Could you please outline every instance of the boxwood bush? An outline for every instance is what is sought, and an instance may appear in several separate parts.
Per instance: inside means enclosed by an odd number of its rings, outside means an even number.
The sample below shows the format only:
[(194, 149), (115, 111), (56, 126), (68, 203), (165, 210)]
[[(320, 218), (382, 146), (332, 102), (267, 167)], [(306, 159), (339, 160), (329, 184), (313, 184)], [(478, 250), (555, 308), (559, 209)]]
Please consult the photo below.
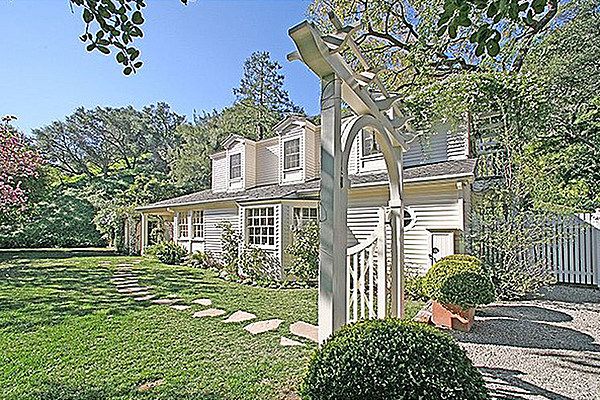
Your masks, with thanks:
[(444, 304), (452, 304), (457, 305), (464, 309), (474, 307), (494, 301), (495, 297), (495, 291), (494, 286), (488, 273), (484, 270), (482, 262), (477, 258), (473, 256), (462, 254), (458, 254), (445, 257), (433, 265), (427, 273), (423, 282), (424, 293), (432, 299)]
[(333, 335), (312, 357), (302, 389), (302, 396), (308, 400), (344, 399), (349, 400), (415, 400), (420, 399), (471, 400), (490, 399), (480, 372), (474, 367), (464, 352), (450, 336), (426, 325), (394, 319), (364, 321), (345, 326)]

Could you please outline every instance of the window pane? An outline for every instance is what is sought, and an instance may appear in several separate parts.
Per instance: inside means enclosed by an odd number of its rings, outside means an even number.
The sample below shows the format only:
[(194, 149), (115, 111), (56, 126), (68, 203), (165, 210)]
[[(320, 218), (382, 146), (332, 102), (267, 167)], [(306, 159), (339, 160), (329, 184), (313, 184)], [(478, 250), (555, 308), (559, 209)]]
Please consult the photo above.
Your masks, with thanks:
[(291, 169), (300, 167), (300, 138), (284, 142), (284, 169)]
[(237, 153), (239, 154), (234, 154), (230, 156), (230, 179), (234, 179), (242, 177), (241, 176), (241, 154)]

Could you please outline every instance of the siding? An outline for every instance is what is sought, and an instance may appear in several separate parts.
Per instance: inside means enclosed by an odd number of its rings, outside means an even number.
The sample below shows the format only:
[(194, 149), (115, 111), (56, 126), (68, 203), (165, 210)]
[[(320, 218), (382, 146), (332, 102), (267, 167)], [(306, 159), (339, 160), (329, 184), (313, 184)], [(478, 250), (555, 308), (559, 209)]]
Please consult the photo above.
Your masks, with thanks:
[(223, 209), (208, 209), (204, 211), (204, 221), (205, 225), (204, 229), (205, 247), (205, 251), (209, 251), (215, 255), (219, 256), (222, 251), (222, 245), (221, 236), (222, 230), (217, 226), (222, 222), (229, 221), (235, 230), (239, 230), (239, 225), (238, 208), (225, 208)]
[[(430, 236), (432, 230), (458, 231), (462, 229), (463, 223), (463, 204), (459, 200), (459, 193), (454, 183), (445, 184), (414, 186), (405, 187), (405, 206), (411, 209), (417, 222), (405, 232), (404, 244), (405, 264), (410, 267), (423, 271), (430, 266)], [(389, 196), (387, 189), (353, 191), (349, 198), (348, 223), (348, 241), (350, 246), (367, 238), (374, 230), (378, 222), (378, 208), (387, 205)]]
[(225, 191), (227, 190), (227, 171), (228, 173), (227, 164), (227, 159), (225, 153), (217, 157), (213, 158), (212, 163), (212, 190), (216, 192)]
[(320, 142), (318, 142), (318, 137), (315, 132), (311, 129), (306, 129), (304, 135), (305, 141), (304, 139), (305, 146), (304, 150), (305, 160), (305, 179), (310, 180), (315, 178), (319, 176), (320, 172), (320, 167), (317, 159), (320, 152)]
[(256, 167), (258, 172), (256, 175), (256, 184), (258, 186), (278, 183), (279, 179), (279, 147), (280, 145), (278, 140), (270, 140), (272, 141), (257, 142), (256, 149)]
[(257, 173), (256, 164), (256, 144), (252, 142), (247, 142), (245, 146), (245, 155), (243, 163), (244, 184), (244, 188), (250, 188), (256, 186), (256, 177)]

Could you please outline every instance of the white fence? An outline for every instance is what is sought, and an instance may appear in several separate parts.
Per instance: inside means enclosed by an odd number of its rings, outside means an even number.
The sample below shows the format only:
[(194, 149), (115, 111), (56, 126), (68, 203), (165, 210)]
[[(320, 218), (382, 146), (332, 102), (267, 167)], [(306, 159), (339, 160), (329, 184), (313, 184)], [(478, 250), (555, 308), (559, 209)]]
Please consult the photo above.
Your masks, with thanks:
[(576, 284), (600, 286), (600, 211), (594, 213), (580, 214), (564, 219), (554, 225), (554, 239), (545, 248), (544, 254), (559, 282)]

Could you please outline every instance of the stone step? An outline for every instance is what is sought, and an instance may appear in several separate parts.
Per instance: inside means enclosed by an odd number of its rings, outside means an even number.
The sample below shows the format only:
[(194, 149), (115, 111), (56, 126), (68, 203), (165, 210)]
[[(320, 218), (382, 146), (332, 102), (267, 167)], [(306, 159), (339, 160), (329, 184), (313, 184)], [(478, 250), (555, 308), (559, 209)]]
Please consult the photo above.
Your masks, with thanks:
[(195, 318), (211, 317), (215, 317), (223, 315), (226, 313), (225, 310), (211, 308), (204, 310), (195, 312), (192, 316)]
[(290, 326), (290, 332), (295, 335), (307, 339), (316, 343), (318, 343), (318, 326), (313, 325), (302, 321), (298, 321)]
[(280, 340), (280, 345), (286, 347), (299, 346), (303, 346), (303, 343), (297, 341), (286, 337), (282, 336)]
[(256, 316), (257, 315), (240, 310), (239, 310), (230, 315), (227, 319), (223, 320), (224, 323), (235, 323), (248, 321), (256, 318)]
[(258, 321), (245, 326), (244, 329), (250, 333), (254, 335), (278, 329), (283, 320), (279, 319), (269, 319), (271, 320)]
[(204, 298), (200, 298), (202, 299), (196, 299), (192, 301), (192, 303), (197, 304), (204, 306), (210, 306), (212, 305), (212, 301), (210, 299)]

